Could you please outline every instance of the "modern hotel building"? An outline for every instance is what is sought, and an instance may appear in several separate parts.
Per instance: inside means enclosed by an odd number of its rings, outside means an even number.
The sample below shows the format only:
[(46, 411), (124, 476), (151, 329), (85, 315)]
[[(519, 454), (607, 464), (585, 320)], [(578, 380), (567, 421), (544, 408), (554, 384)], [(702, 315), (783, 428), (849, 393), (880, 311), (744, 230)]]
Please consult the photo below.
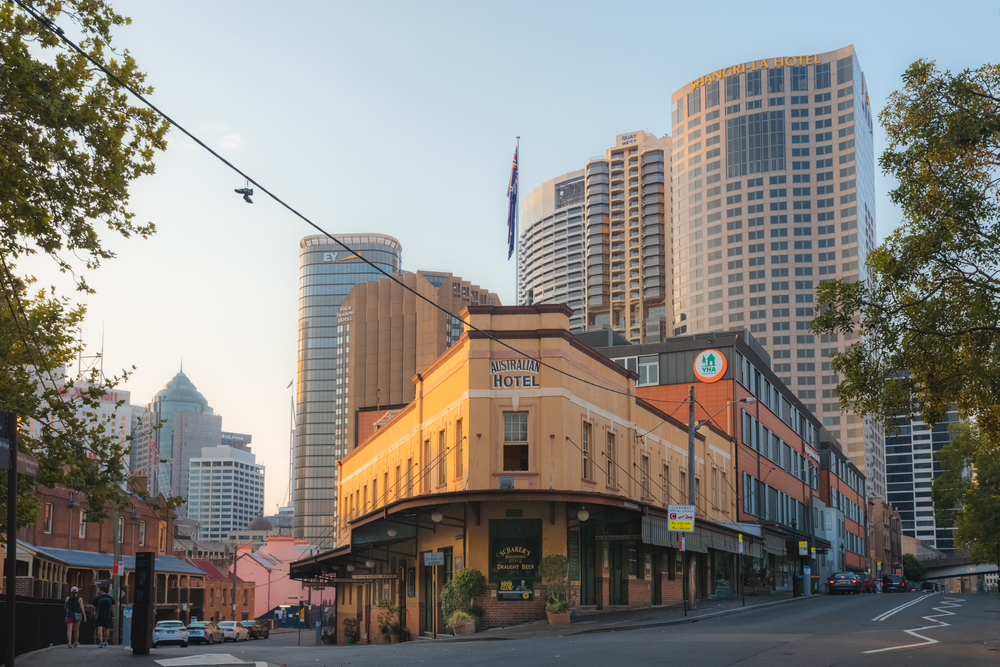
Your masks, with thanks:
[(345, 234), (335, 236), (358, 254), (347, 252), (328, 237), (320, 235), (306, 237), (300, 241), (299, 333), (294, 485), (294, 537), (318, 544), (331, 539), (334, 518), (336, 513), (336, 463), (348, 450), (347, 419), (338, 415), (337, 404), (344, 404), (347, 387), (338, 364), (337, 335), (337, 316), (342, 302), (355, 284), (376, 280), (384, 277), (360, 258), (364, 257), (392, 275), (401, 271), (401, 244), (394, 238), (380, 234)]
[(521, 210), (522, 231), (520, 241), (518, 276), (519, 303), (523, 305), (565, 303), (574, 311), (570, 321), (570, 330), (575, 333), (585, 331), (584, 205), (584, 171), (578, 170), (551, 179), (531, 191), (524, 200)]
[(672, 94), (671, 116), (673, 156), (672, 274), (672, 335), (747, 328), (768, 348), (777, 375), (844, 446), (849, 457), (865, 473), (868, 495), (885, 496), (884, 442), (877, 426), (854, 415), (842, 414), (835, 391), (839, 379), (831, 370), (830, 353), (843, 350), (854, 338), (812, 334), (816, 286), (825, 279), (866, 280), (865, 257), (875, 247), (873, 120), (864, 76), (852, 45), (829, 53), (747, 60), (703, 75)]

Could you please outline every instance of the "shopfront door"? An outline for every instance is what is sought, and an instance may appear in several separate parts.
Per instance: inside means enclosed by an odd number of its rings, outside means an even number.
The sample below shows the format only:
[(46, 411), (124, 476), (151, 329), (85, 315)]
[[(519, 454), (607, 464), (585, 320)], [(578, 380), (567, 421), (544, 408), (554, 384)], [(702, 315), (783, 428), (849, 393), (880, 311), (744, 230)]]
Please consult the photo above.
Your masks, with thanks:
[(422, 590), (423, 594), (424, 610), (425, 610), (424, 617), (423, 631), (429, 633), (433, 632), (433, 614), (435, 614), (433, 592), (433, 567), (429, 566), (425, 566)]
[(646, 557), (652, 559), (652, 605), (662, 605), (662, 565), (665, 557), (658, 553), (654, 553)]
[(624, 544), (620, 542), (611, 542), (609, 545), (610, 567), (609, 578), (609, 605), (619, 605), (623, 604), (623, 588), (622, 584), (625, 577), (625, 571), (623, 567), (623, 550)]
[(580, 533), (580, 604), (585, 606), (590, 605), (596, 605), (596, 576), (597, 570), (598, 544), (594, 539), (594, 525), (581, 526)]

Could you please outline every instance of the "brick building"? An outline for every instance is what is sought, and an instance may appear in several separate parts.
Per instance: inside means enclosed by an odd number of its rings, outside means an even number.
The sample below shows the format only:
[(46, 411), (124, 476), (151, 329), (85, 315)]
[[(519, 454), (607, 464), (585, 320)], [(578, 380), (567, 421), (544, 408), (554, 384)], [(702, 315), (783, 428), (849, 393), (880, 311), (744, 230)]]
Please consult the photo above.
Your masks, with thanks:
[(901, 517), (899, 511), (892, 505), (879, 498), (867, 498), (868, 551), (867, 558), (869, 571), (876, 576), (894, 572), (896, 567), (901, 567), (903, 550), (902, 541)]
[[(204, 579), (203, 616), (200, 620), (209, 620), (214, 621), (233, 620), (233, 581), (231, 576), (226, 574), (215, 562), (203, 559), (194, 559), (189, 561), (206, 574)], [(254, 621), (253, 611), (255, 603), (255, 586), (253, 582), (249, 582), (237, 577), (235, 595), (235, 621)]]

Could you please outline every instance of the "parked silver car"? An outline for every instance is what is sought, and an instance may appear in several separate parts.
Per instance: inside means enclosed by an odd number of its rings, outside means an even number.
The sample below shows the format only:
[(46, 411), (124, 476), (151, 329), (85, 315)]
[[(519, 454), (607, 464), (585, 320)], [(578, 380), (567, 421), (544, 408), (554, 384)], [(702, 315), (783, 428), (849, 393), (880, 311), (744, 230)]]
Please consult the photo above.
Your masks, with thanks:
[(223, 642), (225, 638), (222, 630), (213, 621), (204, 621), (202, 622), (193, 622), (188, 624), (189, 642), (210, 644)]

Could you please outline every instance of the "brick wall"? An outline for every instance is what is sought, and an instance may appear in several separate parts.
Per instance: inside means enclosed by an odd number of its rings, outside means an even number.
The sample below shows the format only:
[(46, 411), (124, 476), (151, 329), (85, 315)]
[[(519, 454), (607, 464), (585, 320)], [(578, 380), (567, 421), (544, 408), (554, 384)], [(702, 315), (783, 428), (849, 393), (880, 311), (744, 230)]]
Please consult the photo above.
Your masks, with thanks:
[(474, 599), (474, 603), (484, 609), (485, 613), (480, 629), (485, 629), (493, 627), (503, 627), (527, 623), (547, 618), (544, 607), (546, 596), (546, 590), (544, 586), (536, 586), (533, 601), (503, 601), (493, 596), (491, 591)]
[(34, 595), (34, 577), (29, 577), (19, 576), (16, 580), (16, 595), (21, 596), (28, 596), (30, 597)]
[(652, 585), (649, 580), (631, 579), (628, 582), (628, 587), (627, 598), (629, 606), (634, 607), (651, 606), (652, 600)]

